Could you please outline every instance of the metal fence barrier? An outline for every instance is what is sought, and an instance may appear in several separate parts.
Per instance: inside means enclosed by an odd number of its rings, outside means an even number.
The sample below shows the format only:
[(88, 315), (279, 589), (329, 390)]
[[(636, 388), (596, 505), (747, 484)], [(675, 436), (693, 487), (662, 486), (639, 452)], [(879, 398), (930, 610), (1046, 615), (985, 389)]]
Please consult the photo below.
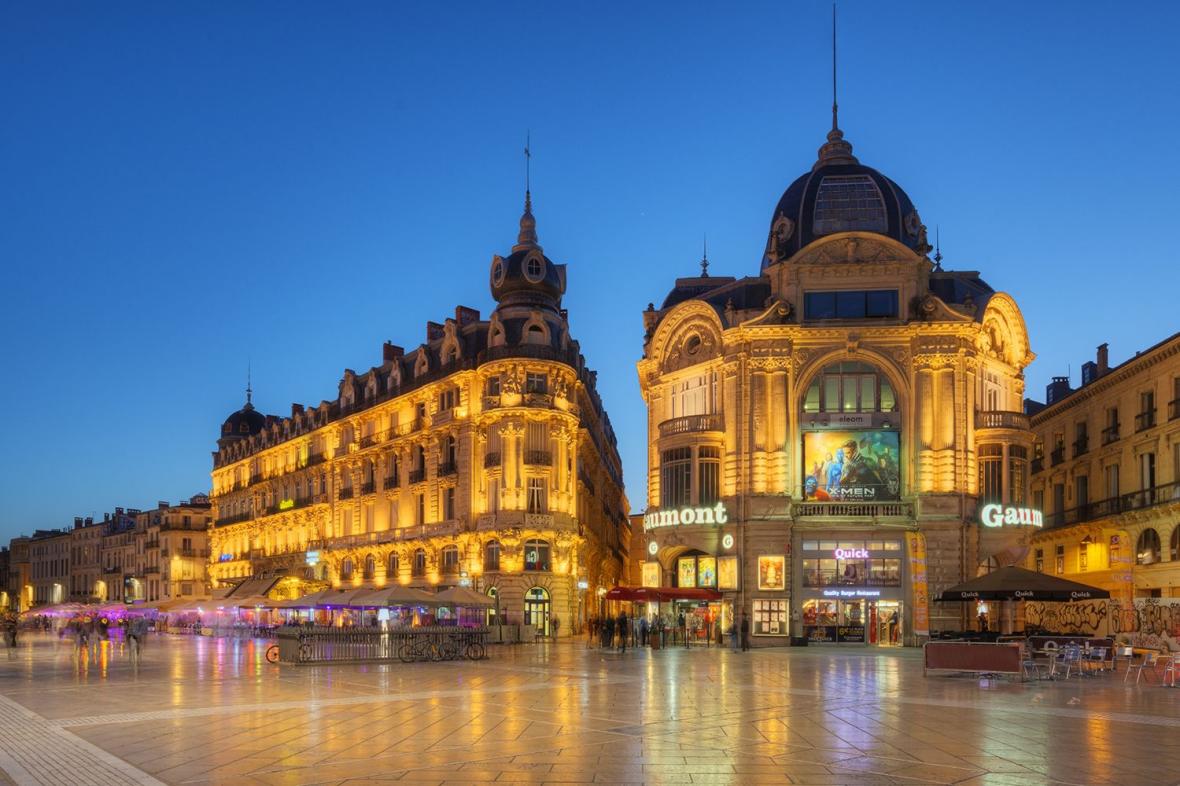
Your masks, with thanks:
[(360, 627), (289, 626), (277, 628), (279, 662), (291, 664), (340, 663), (396, 661), (407, 662), (467, 659), (476, 660), (486, 658), (487, 627), (468, 628), (437, 626), (388, 630)]

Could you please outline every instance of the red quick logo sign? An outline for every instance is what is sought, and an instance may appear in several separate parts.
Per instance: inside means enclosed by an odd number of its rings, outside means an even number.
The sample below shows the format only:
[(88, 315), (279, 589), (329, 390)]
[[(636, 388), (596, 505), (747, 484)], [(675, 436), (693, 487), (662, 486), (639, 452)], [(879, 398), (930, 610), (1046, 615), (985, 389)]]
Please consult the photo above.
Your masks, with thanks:
[(869, 554), (866, 549), (845, 549), (839, 548), (834, 551), (834, 555), (836, 559), (861, 559), (868, 558)]

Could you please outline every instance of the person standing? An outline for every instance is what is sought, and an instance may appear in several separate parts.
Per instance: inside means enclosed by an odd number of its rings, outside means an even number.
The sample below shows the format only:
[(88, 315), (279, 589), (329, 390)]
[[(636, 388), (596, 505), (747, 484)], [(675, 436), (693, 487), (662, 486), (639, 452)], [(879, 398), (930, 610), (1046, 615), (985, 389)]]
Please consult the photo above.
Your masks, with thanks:
[(677, 614), (677, 635), (679, 636), (687, 649), (688, 644), (686, 622), (685, 614), (682, 611)]
[(645, 616), (640, 619), (639, 627), (640, 633), (640, 646), (648, 646), (649, 630), (648, 618)]
[(750, 627), (748, 617), (744, 611), (741, 616), (740, 628), (741, 642), (741, 649), (743, 652), (750, 649), (750, 644), (749, 637)]
[(731, 647), (732, 651), (739, 651), (739, 621), (735, 618), (731, 625), (730, 631)]
[(561, 622), (558, 616), (554, 615), (552, 619), (552, 623), (553, 637), (556, 641), (559, 635), (560, 626)]
[(602, 638), (601, 645), (603, 649), (608, 649), (613, 645), (614, 625), (614, 619), (607, 615), (602, 622), (601, 628), (602, 634)]
[(628, 618), (625, 610), (620, 611), (617, 621), (617, 626), (619, 633), (619, 651), (625, 654), (627, 643), (627, 639), (630, 631), (629, 630)]

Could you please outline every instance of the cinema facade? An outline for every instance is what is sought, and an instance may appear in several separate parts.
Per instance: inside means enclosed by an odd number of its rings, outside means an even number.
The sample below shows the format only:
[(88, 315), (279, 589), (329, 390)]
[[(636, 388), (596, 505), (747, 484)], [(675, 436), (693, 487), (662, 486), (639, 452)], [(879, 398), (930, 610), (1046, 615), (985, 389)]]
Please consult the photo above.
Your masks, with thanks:
[(679, 279), (658, 308), (652, 303), (644, 313), (645, 339), (638, 374), (649, 417), (648, 496), (642, 537), (634, 545), (644, 550), (643, 583), (650, 586), (716, 588), (721, 600), (682, 608), (724, 631), (742, 611), (749, 615), (754, 646), (782, 645), (791, 640), (887, 645), (917, 644), (933, 631), (963, 629), (975, 610), (929, 603), (938, 592), (993, 567), (1022, 559), (1031, 527), (1029, 522), (982, 526), (983, 505), (1025, 506), (1033, 437), (1022, 409), (1025, 368), (1034, 358), (1020, 310), (1012, 297), (991, 288), (976, 271), (943, 271), (927, 242), (926, 230), (907, 194), (893, 181), (859, 162), (835, 126), (812, 168), (789, 186), (772, 213), (765, 253), (758, 274), (740, 278), (709, 275), (705, 260), (698, 275)]

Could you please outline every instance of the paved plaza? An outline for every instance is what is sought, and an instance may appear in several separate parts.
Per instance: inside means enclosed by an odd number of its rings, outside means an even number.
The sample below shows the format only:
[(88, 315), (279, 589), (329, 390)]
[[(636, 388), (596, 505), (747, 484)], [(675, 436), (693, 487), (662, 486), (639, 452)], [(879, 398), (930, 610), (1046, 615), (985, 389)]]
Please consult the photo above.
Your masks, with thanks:
[(1124, 686), (1120, 676), (1033, 683), (922, 675), (919, 651), (801, 648), (736, 653), (717, 649), (612, 652), (586, 648), (584, 641), (493, 648), (488, 661), (319, 667), (276, 666), (265, 662), (262, 642), (153, 636), (137, 670), (116, 643), (90, 658), (49, 636), (26, 636), (16, 657), (0, 653), (0, 766), (10, 782), (50, 784), (342, 784), (603, 783), (692, 784), (1035, 784), (1180, 783), (1180, 691), (1152, 685)]

